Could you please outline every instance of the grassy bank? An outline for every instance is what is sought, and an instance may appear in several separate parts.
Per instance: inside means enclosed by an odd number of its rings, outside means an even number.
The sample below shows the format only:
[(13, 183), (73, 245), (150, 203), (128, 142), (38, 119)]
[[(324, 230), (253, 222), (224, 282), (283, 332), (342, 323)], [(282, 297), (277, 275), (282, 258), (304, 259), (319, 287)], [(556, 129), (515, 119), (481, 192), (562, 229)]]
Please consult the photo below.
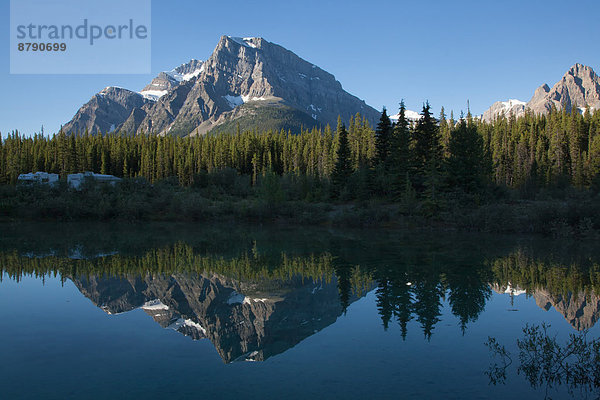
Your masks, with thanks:
[[(42, 220), (67, 221), (107, 221), (112, 220), (135, 221), (226, 221), (271, 222), (352, 227), (380, 227), (434, 228), (501, 233), (532, 233), (558, 237), (592, 237), (600, 233), (600, 201), (597, 195), (586, 192), (570, 191), (555, 197), (549, 196), (532, 200), (517, 199), (505, 194), (499, 200), (489, 201), (466, 196), (448, 196), (434, 204), (416, 199), (393, 201), (389, 199), (331, 200), (325, 193), (319, 196), (306, 196), (299, 185), (286, 186), (280, 182), (263, 182), (255, 187), (239, 176), (232, 179), (218, 179), (186, 189), (170, 179), (152, 185), (143, 180), (126, 180), (115, 186), (88, 183), (80, 192), (70, 189), (63, 183), (55, 187), (41, 186), (0, 186), (0, 219), (7, 221)], [(308, 193), (319, 193), (318, 189), (310, 187)]]

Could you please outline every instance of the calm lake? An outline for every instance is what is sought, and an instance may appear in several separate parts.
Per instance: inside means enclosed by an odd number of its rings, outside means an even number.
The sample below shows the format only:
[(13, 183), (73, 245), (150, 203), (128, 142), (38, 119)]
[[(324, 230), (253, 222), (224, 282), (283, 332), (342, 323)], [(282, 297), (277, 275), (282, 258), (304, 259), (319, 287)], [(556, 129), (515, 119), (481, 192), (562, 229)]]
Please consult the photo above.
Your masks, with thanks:
[[(0, 224), (0, 397), (4, 399), (112, 399), (116, 398), (241, 399), (305, 399), (310, 398), (381, 399), (598, 398), (600, 375), (589, 377), (600, 360), (593, 357), (600, 349), (585, 345), (600, 337), (597, 321), (600, 314), (600, 246), (593, 242), (435, 232), (430, 233), (380, 230), (334, 230), (299, 227), (215, 226), (159, 224), (125, 226), (86, 224), (32, 224), (19, 226)], [(551, 345), (565, 346), (572, 335), (582, 340), (579, 355), (569, 356)], [(581, 366), (577, 371), (564, 367), (563, 355), (570, 365)]]

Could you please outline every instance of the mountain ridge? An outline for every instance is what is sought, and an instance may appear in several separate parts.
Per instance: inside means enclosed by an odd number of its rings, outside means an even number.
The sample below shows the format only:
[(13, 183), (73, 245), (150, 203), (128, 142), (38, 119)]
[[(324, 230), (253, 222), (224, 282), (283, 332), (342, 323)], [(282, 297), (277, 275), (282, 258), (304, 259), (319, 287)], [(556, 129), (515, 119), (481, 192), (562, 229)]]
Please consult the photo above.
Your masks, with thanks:
[(569, 113), (573, 107), (577, 107), (583, 113), (588, 106), (591, 110), (600, 109), (600, 78), (591, 67), (576, 63), (564, 74), (562, 78), (551, 87), (545, 83), (538, 87), (529, 101), (525, 103), (519, 100), (499, 101), (495, 103), (481, 115), (483, 120), (489, 122), (502, 115), (508, 116), (513, 115), (517, 117), (529, 112), (536, 114), (547, 114), (553, 109), (562, 109), (563, 105)]
[[(212, 54), (204, 61), (194, 59), (170, 71), (161, 72), (138, 93), (126, 89), (113, 87), (105, 95), (107, 102), (94, 101), (96, 95), (77, 112), (73, 119), (63, 126), (63, 131), (67, 133), (98, 132), (105, 133), (111, 129), (132, 132), (149, 132), (157, 134), (173, 134), (182, 136), (206, 133), (219, 126), (233, 121), (262, 120), (265, 116), (282, 114), (293, 119), (289, 126), (322, 126), (336, 123), (338, 115), (347, 120), (358, 112), (374, 123), (379, 116), (378, 111), (367, 105), (364, 101), (345, 91), (334, 75), (303, 59), (283, 47), (259, 37), (243, 38), (222, 36)], [(239, 107), (245, 104), (256, 104), (255, 108)], [(278, 127), (276, 119), (272, 126)]]

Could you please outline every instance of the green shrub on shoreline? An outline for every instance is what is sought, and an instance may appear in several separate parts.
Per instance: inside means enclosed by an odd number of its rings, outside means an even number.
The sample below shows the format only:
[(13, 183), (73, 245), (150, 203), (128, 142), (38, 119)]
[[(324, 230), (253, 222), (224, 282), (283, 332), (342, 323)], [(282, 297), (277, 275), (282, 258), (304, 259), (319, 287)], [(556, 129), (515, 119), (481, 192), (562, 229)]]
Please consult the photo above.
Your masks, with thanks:
[(90, 183), (78, 191), (68, 188), (65, 183), (52, 187), (40, 185), (24, 186), (0, 185), (0, 218), (4, 220), (105, 221), (113, 220), (132, 221), (181, 221), (212, 222), (219, 221), (272, 222), (349, 227), (384, 227), (433, 228), (500, 233), (530, 233), (558, 237), (594, 237), (600, 230), (600, 201), (590, 192), (574, 192), (561, 199), (513, 200), (508, 196), (497, 201), (461, 194), (440, 198), (433, 212), (426, 200), (413, 199), (409, 202), (375, 198), (368, 200), (329, 199), (325, 187), (323, 196), (309, 196), (304, 188), (307, 182), (287, 176), (281, 177), (274, 175), (261, 180), (253, 187), (244, 176), (230, 177), (226, 171), (218, 174), (208, 174), (196, 185), (187, 188), (179, 186), (172, 178), (151, 184), (142, 179), (126, 179), (114, 186)]

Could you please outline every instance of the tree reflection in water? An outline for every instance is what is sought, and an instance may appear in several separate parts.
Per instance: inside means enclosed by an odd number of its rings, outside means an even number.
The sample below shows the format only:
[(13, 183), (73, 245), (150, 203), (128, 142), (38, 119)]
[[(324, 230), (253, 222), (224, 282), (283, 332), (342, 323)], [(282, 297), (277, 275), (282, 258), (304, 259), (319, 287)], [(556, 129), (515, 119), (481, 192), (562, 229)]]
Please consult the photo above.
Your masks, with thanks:
[[(560, 344), (556, 337), (549, 333), (550, 325), (544, 324), (540, 326), (527, 324), (523, 329), (523, 338), (517, 339), (518, 361), (517, 374), (524, 376), (530, 385), (535, 389), (546, 388), (546, 398), (550, 398), (549, 391), (560, 386), (566, 388), (570, 395), (580, 398), (600, 398), (600, 339), (589, 340), (586, 331), (571, 334), (565, 344)], [(493, 385), (507, 383), (507, 372), (513, 364), (513, 357), (509, 351), (494, 338), (490, 337), (485, 344), (489, 349), (493, 360), (486, 374)]]
[[(89, 253), (77, 247), (59, 252), (53, 249), (40, 251), (0, 250), (0, 283), (4, 274), (18, 281), (25, 275), (40, 276), (52, 275), (77, 281), (81, 278), (96, 277), (102, 282), (104, 278), (117, 277), (125, 282), (150, 276), (157, 279), (172, 276), (208, 277), (216, 275), (242, 286), (235, 291), (251, 288), (264, 294), (297, 287), (297, 280), (312, 280), (319, 286), (333, 282), (337, 287), (342, 312), (345, 313), (350, 303), (374, 289), (379, 313), (385, 330), (392, 324), (398, 324), (404, 339), (407, 335), (410, 321), (416, 321), (425, 339), (430, 340), (440, 320), (443, 309), (447, 305), (458, 320), (458, 325), (463, 334), (484, 310), (493, 293), (519, 293), (534, 297), (538, 305), (546, 310), (554, 306), (576, 330), (590, 329), (600, 317), (600, 265), (593, 256), (583, 260), (549, 260), (531, 255), (520, 247), (506, 255), (489, 258), (477, 257), (464, 261), (432, 256), (433, 252), (408, 246), (403, 248), (402, 254), (383, 261), (369, 259), (362, 254), (346, 254), (331, 246), (335, 252), (324, 251), (312, 253), (298, 252), (293, 248), (284, 250), (274, 247), (265, 252), (251, 240), (251, 247), (241, 245), (230, 255), (218, 249), (213, 253), (184, 242), (150, 248), (129, 254), (116, 251)], [(131, 289), (133, 294), (140, 290)]]

